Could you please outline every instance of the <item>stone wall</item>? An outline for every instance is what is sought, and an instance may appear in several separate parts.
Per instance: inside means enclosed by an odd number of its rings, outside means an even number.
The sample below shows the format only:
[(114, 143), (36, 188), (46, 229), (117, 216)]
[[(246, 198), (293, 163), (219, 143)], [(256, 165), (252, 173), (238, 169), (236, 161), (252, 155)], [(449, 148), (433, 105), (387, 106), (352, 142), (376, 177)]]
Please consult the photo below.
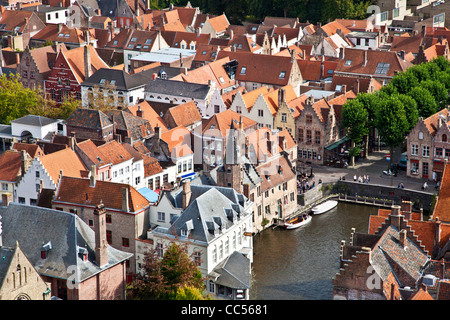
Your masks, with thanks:
[(430, 213), (433, 205), (435, 196), (433, 193), (413, 190), (409, 189), (401, 189), (394, 187), (372, 184), (366, 184), (350, 181), (337, 181), (332, 188), (331, 193), (336, 193), (347, 194), (347, 196), (357, 196), (389, 200), (393, 200), (396, 204), (400, 204), (402, 200), (411, 200), (413, 203), (413, 210), (418, 211), (422, 208), (425, 214)]
[(341, 194), (354, 197), (355, 196), (381, 199), (390, 201), (393, 200), (395, 204), (400, 204), (402, 200), (411, 200), (413, 203), (413, 210), (418, 211), (422, 208), (425, 214), (431, 213), (432, 207), (435, 200), (435, 196), (433, 193), (413, 190), (409, 189), (401, 189), (394, 187), (372, 184), (366, 184), (350, 181), (338, 181), (334, 183), (325, 183), (316, 185), (315, 187), (302, 194), (298, 194), (298, 203), (299, 207), (306, 207), (311, 205), (322, 198), (332, 194)]

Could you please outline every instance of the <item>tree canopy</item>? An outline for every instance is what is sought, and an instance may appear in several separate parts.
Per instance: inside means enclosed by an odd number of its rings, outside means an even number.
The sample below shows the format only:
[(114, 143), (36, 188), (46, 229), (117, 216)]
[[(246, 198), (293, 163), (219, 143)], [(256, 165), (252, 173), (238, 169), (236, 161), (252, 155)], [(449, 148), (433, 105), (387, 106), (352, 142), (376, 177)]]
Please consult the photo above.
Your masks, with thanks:
[(179, 299), (177, 300), (190, 299), (197, 299), (201, 300), (209, 297), (204, 297), (202, 293), (204, 288), (203, 280), (201, 272), (191, 259), (187, 256), (184, 246), (173, 242), (165, 251), (162, 258), (158, 256), (158, 252), (154, 249), (146, 253), (143, 270), (145, 274), (137, 276), (137, 280), (128, 287), (127, 293), (128, 299), (140, 300)]

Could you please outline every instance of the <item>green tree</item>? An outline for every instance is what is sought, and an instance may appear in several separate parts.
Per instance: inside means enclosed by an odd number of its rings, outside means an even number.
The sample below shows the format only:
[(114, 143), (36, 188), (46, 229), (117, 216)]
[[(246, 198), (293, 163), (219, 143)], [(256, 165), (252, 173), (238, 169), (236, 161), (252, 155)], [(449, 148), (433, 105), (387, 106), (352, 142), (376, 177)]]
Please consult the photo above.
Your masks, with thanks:
[(390, 163), (392, 166), (393, 152), (393, 148), (401, 143), (405, 138), (406, 133), (408, 132), (409, 124), (403, 104), (399, 97), (394, 95), (395, 96), (386, 96), (381, 99), (376, 115), (376, 120), (377, 128), (382, 139), (389, 147), (391, 156), (390, 159)]
[(354, 166), (354, 157), (360, 149), (355, 145), (361, 142), (363, 137), (368, 134), (368, 129), (367, 125), (368, 117), (368, 113), (364, 106), (358, 99), (354, 99), (347, 102), (343, 105), (342, 112), (342, 123), (343, 127), (347, 130), (347, 135), (351, 140), (350, 161), (350, 166)]
[(187, 255), (185, 250), (185, 246), (173, 242), (166, 250), (162, 258), (159, 258), (156, 250), (151, 250), (145, 255), (144, 276), (138, 276), (136, 281), (129, 286), (127, 292), (129, 299), (142, 300), (165, 299), (170, 299), (179, 298), (186, 295), (196, 296), (203, 291), (204, 287), (202, 276), (200, 271), (194, 263)]
[(413, 129), (416, 124), (418, 120), (419, 115), (418, 114), (418, 110), (416, 101), (411, 97), (407, 95), (401, 94), (400, 93), (397, 97), (403, 105), (405, 112), (406, 117), (408, 122), (408, 126), (407, 130), (408, 132), (412, 129)]
[(34, 114), (39, 115), (45, 108), (45, 97), (37, 90), (33, 90), (28, 88), (24, 88), (20, 80), (20, 76), (11, 75), (9, 77), (4, 74), (0, 77), (0, 123), (5, 124), (9, 124), (11, 121), (29, 114)]
[(410, 90), (407, 94), (415, 100), (417, 104), (418, 113), (420, 117), (426, 118), (432, 115), (438, 111), (438, 106), (435, 99), (429, 90), (424, 87), (420, 86), (416, 86)]
[(448, 90), (445, 85), (445, 84), (441, 82), (438, 80), (425, 80), (420, 83), (420, 86), (428, 90), (434, 98), (435, 101), (437, 105), (437, 110), (440, 110), (446, 107), (448, 100)]

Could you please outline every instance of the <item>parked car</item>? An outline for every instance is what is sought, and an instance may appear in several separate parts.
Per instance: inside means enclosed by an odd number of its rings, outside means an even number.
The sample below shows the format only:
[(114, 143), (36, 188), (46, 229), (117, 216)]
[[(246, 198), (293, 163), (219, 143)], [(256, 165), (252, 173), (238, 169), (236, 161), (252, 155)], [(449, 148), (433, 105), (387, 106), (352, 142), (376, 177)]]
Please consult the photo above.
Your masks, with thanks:
[(398, 165), (399, 169), (402, 170), (406, 170), (407, 166), (408, 157), (407, 156), (407, 152), (403, 152), (401, 155), (400, 161)]

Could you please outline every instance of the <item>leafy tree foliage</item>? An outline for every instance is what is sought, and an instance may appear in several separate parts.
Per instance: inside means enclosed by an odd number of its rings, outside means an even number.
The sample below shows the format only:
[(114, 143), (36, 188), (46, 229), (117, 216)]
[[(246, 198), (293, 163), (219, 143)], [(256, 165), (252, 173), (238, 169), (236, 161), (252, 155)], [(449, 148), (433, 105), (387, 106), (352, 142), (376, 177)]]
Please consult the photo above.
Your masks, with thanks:
[(355, 145), (361, 142), (363, 137), (368, 134), (368, 129), (367, 125), (368, 117), (368, 113), (364, 106), (362, 102), (357, 99), (353, 99), (343, 105), (342, 112), (342, 123), (343, 127), (347, 129), (347, 135), (352, 141), (352, 148), (350, 151), (351, 158), (350, 161), (350, 166), (354, 165), (354, 156), (360, 152), (360, 148)]
[(11, 121), (29, 114), (38, 114), (43, 112), (42, 110), (45, 103), (45, 100), (42, 94), (37, 90), (33, 90), (23, 87), (19, 77), (12, 75), (8, 78), (4, 73), (0, 78), (0, 123), (5, 124), (9, 124)]
[(183, 246), (173, 242), (165, 252), (162, 258), (159, 257), (156, 250), (148, 251), (145, 257), (144, 276), (137, 276), (137, 280), (128, 287), (127, 295), (129, 299), (140, 300), (169, 299), (206, 299), (202, 294), (204, 287), (202, 276), (200, 270), (187, 255)]

